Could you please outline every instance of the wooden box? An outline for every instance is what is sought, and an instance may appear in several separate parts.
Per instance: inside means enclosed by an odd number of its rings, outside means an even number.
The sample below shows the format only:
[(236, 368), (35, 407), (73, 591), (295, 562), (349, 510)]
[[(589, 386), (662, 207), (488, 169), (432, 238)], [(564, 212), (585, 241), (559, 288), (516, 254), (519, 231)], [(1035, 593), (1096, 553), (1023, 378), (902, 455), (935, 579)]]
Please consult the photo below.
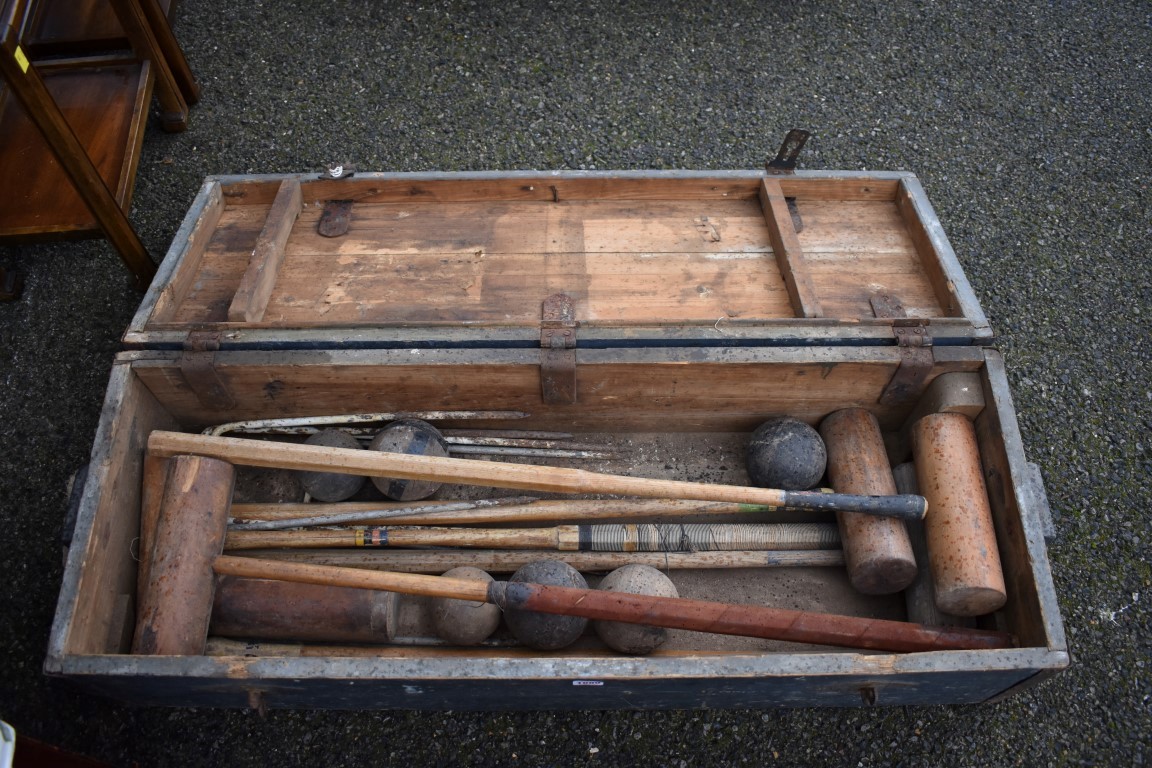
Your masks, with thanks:
[[(608, 173), (359, 174), (341, 179), (278, 176), (210, 177), (195, 201), (116, 358), (79, 512), (45, 668), (93, 691), (140, 704), (241, 707), (476, 709), (699, 708), (984, 702), (1045, 678), (1070, 662), (1045, 548), (1046, 503), (1037, 470), (1025, 460), (1001, 356), (991, 347), (992, 333), (918, 180), (906, 173)], [(933, 409), (931, 385), (942, 374), (972, 375), (985, 401), (975, 422), (1009, 602), (980, 625), (1012, 632), (1020, 646), (1009, 650), (879, 653), (681, 632), (651, 656), (613, 654), (591, 636), (565, 651), (424, 646), (247, 648), (204, 656), (144, 656), (131, 654), (143, 454), (152, 430), (194, 431), (246, 419), (382, 411), (475, 409), (523, 412), (524, 418), (485, 421), (483, 427), (566, 431), (626, 449), (590, 469), (709, 482), (746, 483), (741, 452), (750, 431), (769, 416), (792, 415), (813, 424), (842, 407), (865, 407), (876, 416), (899, 459), (902, 428), (914, 414)], [(670, 572), (684, 596), (899, 619), (906, 616), (903, 596), (866, 597), (852, 591), (841, 567), (766, 567)], [(571, 312), (552, 311), (546, 301), (559, 293), (571, 298)], [(351, 201), (343, 223), (334, 201)]]

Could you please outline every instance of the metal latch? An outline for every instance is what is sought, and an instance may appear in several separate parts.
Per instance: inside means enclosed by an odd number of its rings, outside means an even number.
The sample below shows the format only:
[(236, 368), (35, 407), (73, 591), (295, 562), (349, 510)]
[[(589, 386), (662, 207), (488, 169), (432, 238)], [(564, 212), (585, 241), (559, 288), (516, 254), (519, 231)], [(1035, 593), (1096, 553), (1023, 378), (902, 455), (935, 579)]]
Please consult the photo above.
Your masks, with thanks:
[(932, 350), (932, 339), (927, 320), (912, 318), (898, 318), (893, 320), (893, 331), (901, 356), (900, 364), (878, 401), (883, 405), (898, 405), (906, 403), (918, 397), (923, 390), (928, 376), (934, 365), (934, 358)]
[(789, 175), (795, 172), (798, 157), (805, 144), (811, 135), (808, 131), (797, 129), (792, 129), (786, 135), (775, 158), (766, 163), (766, 170), (769, 175)]
[(322, 236), (330, 238), (342, 236), (348, 232), (354, 200), (328, 200), (324, 204), (317, 227), (318, 233)]
[(892, 318), (892, 331), (898, 346), (901, 358), (899, 366), (879, 399), (881, 405), (901, 405), (919, 396), (934, 365), (930, 327), (928, 319), (908, 318), (900, 298), (891, 294), (876, 294), (869, 299), (876, 318)]
[(576, 404), (576, 369), (577, 323), (575, 319), (574, 300), (565, 294), (554, 294), (543, 301), (542, 307), (540, 345), (541, 349), (541, 382), (543, 403), (552, 405)]
[(183, 344), (183, 353), (180, 359), (179, 366), (185, 381), (204, 407), (219, 410), (230, 410), (236, 406), (236, 402), (216, 368), (216, 352), (220, 349), (221, 333), (217, 331), (191, 331)]

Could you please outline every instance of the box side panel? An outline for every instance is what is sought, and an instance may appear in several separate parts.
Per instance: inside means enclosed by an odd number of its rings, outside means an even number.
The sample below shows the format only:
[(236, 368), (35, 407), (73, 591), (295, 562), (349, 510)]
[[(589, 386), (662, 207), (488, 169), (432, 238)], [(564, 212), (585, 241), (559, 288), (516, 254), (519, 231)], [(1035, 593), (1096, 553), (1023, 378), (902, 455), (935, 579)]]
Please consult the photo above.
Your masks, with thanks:
[(1067, 644), (1043, 537), (1043, 524), (1034, 510), (1019, 498), (1019, 490), (1027, 485), (1029, 476), (1018, 426), (1001, 357), (996, 351), (986, 352), (985, 400), (992, 405), (975, 420), (985, 480), (994, 515), (998, 544), (1005, 567), (1005, 578), (1009, 602), (1003, 610), (1010, 627), (1022, 644), (1067, 652)]
[(65, 672), (70, 679), (86, 687), (137, 704), (187, 706), (364, 709), (452, 709), (457, 710), (739, 708), (790, 706), (928, 705), (982, 702), (1060, 661), (1044, 651), (1022, 650), (1002, 652), (957, 652), (896, 657), (881, 655), (862, 657), (852, 653), (798, 654), (752, 657), (631, 658), (614, 656), (584, 658), (472, 659), (465, 654), (450, 658), (409, 660), (329, 658), (256, 659), (243, 657), (193, 658), (92, 657), (72, 659)]
[[(237, 405), (226, 413), (204, 406), (181, 374), (178, 356), (159, 353), (137, 360), (137, 374), (187, 429), (246, 419), (360, 412), (464, 409), (521, 411), (529, 416), (493, 425), (506, 428), (553, 429), (559, 424), (578, 431), (749, 431), (769, 416), (788, 414), (813, 422), (833, 411), (848, 406), (868, 407), (889, 428), (897, 427), (911, 405), (880, 406), (877, 402), (900, 362), (899, 351), (893, 348), (853, 348), (687, 349), (577, 350), (577, 404), (544, 405), (541, 395), (539, 353), (525, 350), (383, 350), (367, 352), (217, 352), (215, 368)], [(951, 371), (978, 370), (983, 360), (979, 349), (960, 347), (941, 349), (932, 376)]]
[(142, 458), (147, 436), (153, 429), (178, 428), (177, 423), (134, 375), (130, 365), (120, 362), (113, 367), (66, 566), (51, 637), (47, 665), (52, 668), (64, 655), (117, 652), (126, 649), (131, 635), (136, 577), (135, 550), (139, 527)]
[(264, 682), (248, 687), (220, 681), (199, 681), (180, 676), (154, 679), (97, 677), (72, 679), (89, 691), (139, 705), (150, 706), (366, 710), (370, 709), (484, 711), (622, 709), (733, 709), (776, 707), (853, 707), (868, 703), (886, 706), (914, 706), (980, 703), (1031, 674), (1028, 670), (1008, 672), (971, 672), (949, 676), (930, 674), (896, 678), (850, 677), (820, 684), (801, 678), (748, 679), (698, 678), (690, 680), (606, 681), (596, 680), (491, 681), (481, 684), (446, 679), (432, 683), (324, 678), (289, 682)]

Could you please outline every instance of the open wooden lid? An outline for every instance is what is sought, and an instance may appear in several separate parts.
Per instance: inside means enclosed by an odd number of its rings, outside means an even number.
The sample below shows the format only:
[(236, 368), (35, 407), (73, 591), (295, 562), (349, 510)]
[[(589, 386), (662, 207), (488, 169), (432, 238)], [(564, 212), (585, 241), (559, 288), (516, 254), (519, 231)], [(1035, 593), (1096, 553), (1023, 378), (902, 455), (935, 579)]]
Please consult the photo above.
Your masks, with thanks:
[(335, 180), (314, 175), (211, 177), (205, 182), (123, 342), (130, 349), (186, 348), (190, 335), (209, 335), (218, 349), (340, 349), (532, 346), (768, 346), (894, 344), (912, 327), (932, 345), (985, 344), (992, 333), (918, 180), (907, 173), (803, 172), (779, 176), (751, 171), (723, 172), (529, 172), (357, 174)]

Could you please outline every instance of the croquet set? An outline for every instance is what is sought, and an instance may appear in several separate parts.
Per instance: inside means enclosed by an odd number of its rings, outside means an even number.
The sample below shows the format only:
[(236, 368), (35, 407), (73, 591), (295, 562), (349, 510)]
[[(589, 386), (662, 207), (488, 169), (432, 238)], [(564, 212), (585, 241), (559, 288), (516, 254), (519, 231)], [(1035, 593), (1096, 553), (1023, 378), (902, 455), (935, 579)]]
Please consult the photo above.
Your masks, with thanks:
[(991, 329), (917, 179), (909, 173), (793, 171), (784, 156), (760, 172), (360, 173), (209, 177), (198, 194), (115, 360), (69, 553), (45, 670), (102, 694), (142, 705), (389, 709), (559, 709), (894, 705), (986, 702), (1037, 683), (1070, 663), (1044, 543), (1050, 520), (1039, 471), (1024, 456), (1005, 372)]

